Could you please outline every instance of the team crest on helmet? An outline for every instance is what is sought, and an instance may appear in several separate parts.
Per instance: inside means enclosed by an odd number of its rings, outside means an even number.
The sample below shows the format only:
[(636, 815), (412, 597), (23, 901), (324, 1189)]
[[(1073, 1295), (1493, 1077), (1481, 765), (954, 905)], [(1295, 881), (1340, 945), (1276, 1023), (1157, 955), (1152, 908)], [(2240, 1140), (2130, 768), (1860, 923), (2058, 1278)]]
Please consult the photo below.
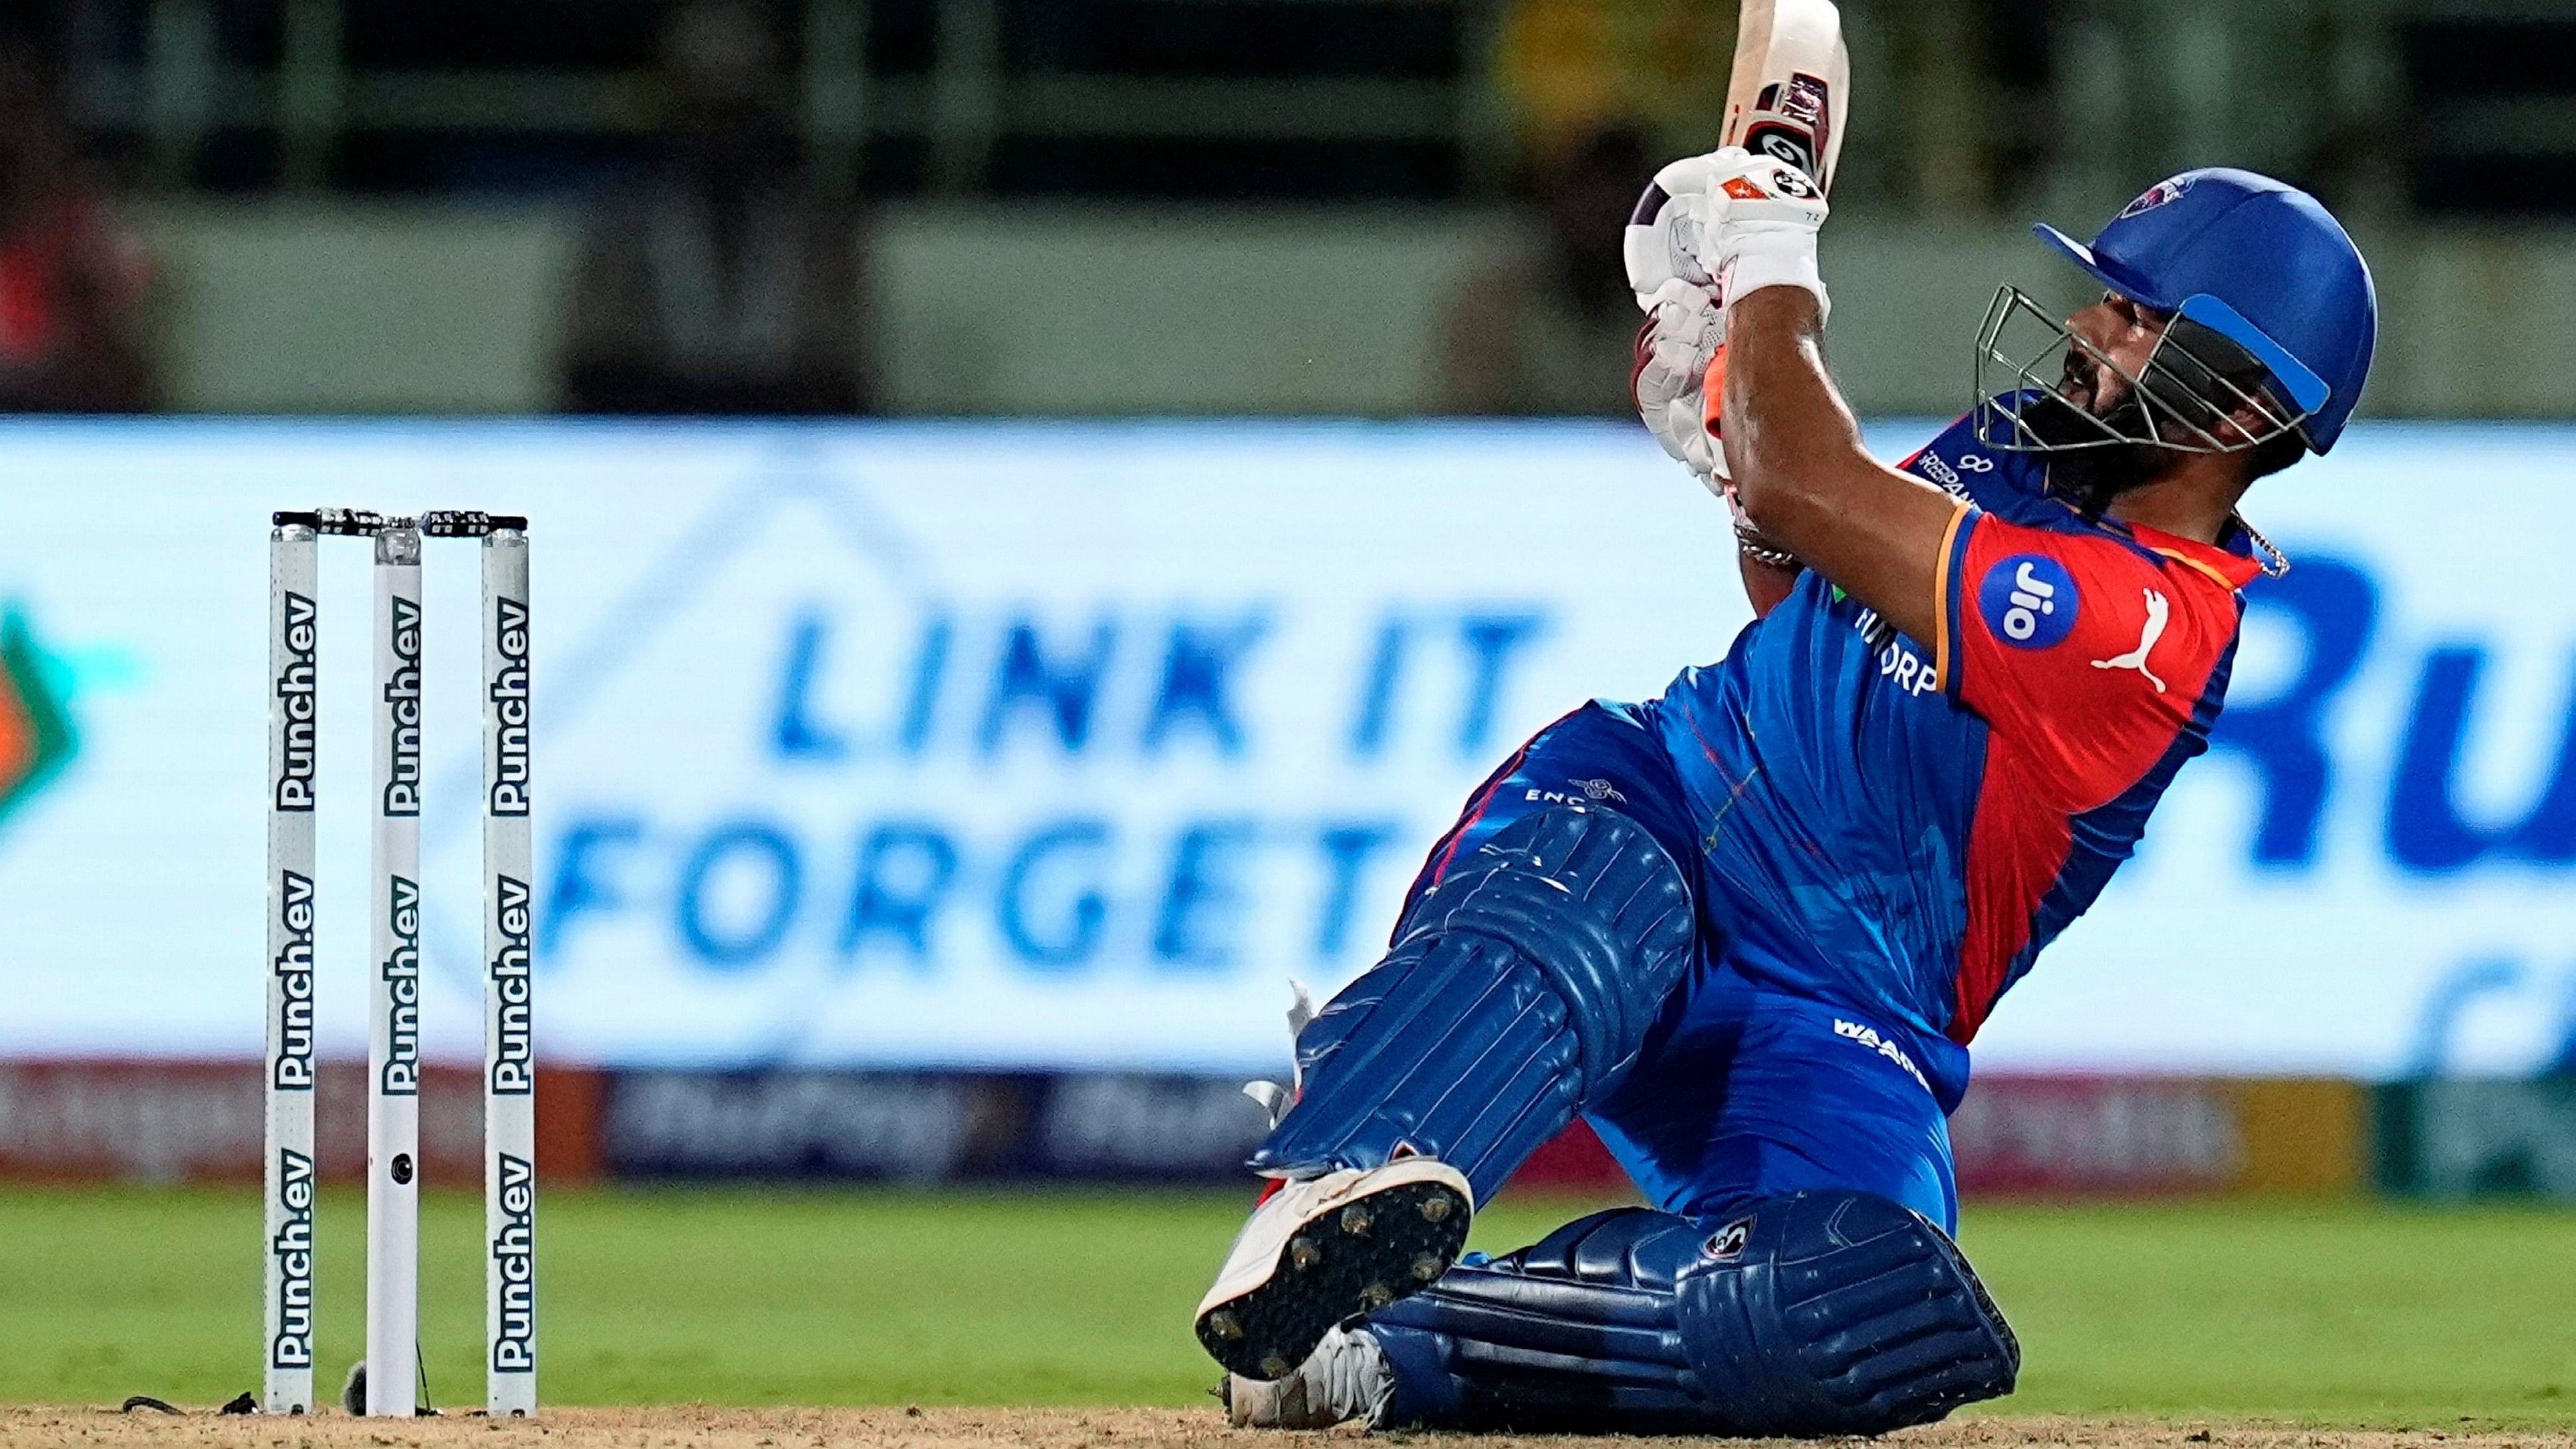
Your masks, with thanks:
[(2119, 220), (2129, 219), (2178, 199), (2190, 190), (2193, 182), (2191, 177), (2176, 177), (2159, 183), (2135, 199), (2117, 215)]

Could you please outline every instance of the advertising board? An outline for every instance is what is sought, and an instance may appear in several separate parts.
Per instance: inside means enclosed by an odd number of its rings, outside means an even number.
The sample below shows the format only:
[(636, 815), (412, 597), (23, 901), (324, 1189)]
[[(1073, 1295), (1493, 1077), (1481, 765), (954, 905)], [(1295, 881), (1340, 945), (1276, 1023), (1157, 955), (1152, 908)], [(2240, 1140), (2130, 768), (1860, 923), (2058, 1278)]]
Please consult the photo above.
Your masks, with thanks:
[[(0, 993), (0, 1057), (252, 1057), (260, 1036), (264, 536), (274, 507), (479, 507), (533, 518), (541, 1047), (550, 1058), (621, 1068), (1276, 1072), (1291, 978), (1328, 992), (1374, 959), (1406, 882), (1465, 794), (1527, 733), (1587, 697), (1650, 697), (1683, 665), (1717, 659), (1746, 620), (1723, 511), (1633, 429), (1606, 425), (1018, 424), (661, 427), (177, 422), (0, 429), (11, 527), (0, 538)], [(2184, 771), (2135, 860), (2000, 1010), (1977, 1046), (1981, 1065), (2021, 1071), (2401, 1075), (2427, 1069), (2519, 1073), (2567, 1059), (2576, 1035), (2576, 595), (2558, 555), (2576, 523), (2576, 430), (2374, 425), (2252, 493), (2246, 511), (2299, 561), (2287, 578), (2254, 584), (2232, 702), (2211, 757)], [(428, 564), (425, 1030), (434, 1057), (476, 1054), (474, 566), (466, 546), (433, 544)], [(361, 1051), (366, 663), (364, 550), (325, 541), (322, 588), (321, 1018), (325, 1056)], [(1920, 423), (1872, 430), (1887, 457), (1930, 435)]]

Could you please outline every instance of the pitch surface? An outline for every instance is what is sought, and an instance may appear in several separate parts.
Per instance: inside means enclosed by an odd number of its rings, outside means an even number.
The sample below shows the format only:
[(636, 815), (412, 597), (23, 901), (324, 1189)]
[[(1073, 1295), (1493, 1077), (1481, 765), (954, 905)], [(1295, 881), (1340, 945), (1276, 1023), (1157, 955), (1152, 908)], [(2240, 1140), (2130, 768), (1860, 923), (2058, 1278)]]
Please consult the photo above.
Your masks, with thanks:
[[(622, 1191), (551, 1192), (539, 1212), (546, 1404), (1159, 1406), (1203, 1409), (1216, 1372), (1190, 1337), (1190, 1313), (1245, 1210), (1239, 1194)], [(2530, 1209), (2423, 1209), (2356, 1203), (2050, 1208), (1971, 1206), (1963, 1238), (2028, 1347), (2021, 1393), (2001, 1407), (2018, 1414), (2472, 1430), (2576, 1425), (2576, 1345), (2565, 1306), (2576, 1301), (2576, 1213)], [(207, 1406), (258, 1385), (258, 1203), (255, 1191), (0, 1191), (0, 1402), (111, 1405), (136, 1392)], [(433, 1402), (451, 1408), (480, 1401), (480, 1200), (435, 1192), (424, 1199), (423, 1342)], [(331, 1392), (360, 1348), (363, 1202), (334, 1193), (320, 1212), (321, 1380)], [(1505, 1199), (1479, 1220), (1473, 1247), (1504, 1250), (1537, 1236), (1582, 1206)]]
[[(1214, 1409), (1000, 1409), (746, 1410), (695, 1407), (556, 1411), (533, 1423), (502, 1423), (469, 1418), (406, 1421), (358, 1420), (333, 1415), (300, 1420), (125, 1415), (85, 1409), (0, 1408), (0, 1446), (10, 1449), (493, 1449), (520, 1444), (569, 1449), (868, 1449), (975, 1449), (1004, 1443), (1033, 1449), (1248, 1449), (1316, 1443), (1327, 1437), (1229, 1430)], [(2066, 1418), (1988, 1418), (1911, 1430), (1875, 1442), (1901, 1449), (2383, 1449), (2571, 1449), (2576, 1437), (2563, 1430), (2458, 1432), (2317, 1429), (2259, 1422), (2194, 1425)], [(1757, 1446), (1764, 1441), (1362, 1434), (1336, 1430), (1331, 1439), (1425, 1449), (1590, 1449), (1644, 1444)]]

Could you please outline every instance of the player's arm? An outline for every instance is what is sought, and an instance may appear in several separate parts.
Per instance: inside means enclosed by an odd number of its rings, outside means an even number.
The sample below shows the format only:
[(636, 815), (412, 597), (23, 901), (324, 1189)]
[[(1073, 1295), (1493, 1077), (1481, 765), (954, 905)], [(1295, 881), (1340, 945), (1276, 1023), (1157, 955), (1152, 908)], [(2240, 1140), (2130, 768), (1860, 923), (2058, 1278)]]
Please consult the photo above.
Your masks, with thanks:
[(1724, 483), (1725, 496), (1734, 525), (1740, 577), (1756, 619), (1763, 618), (1790, 594), (1805, 566), (1801, 560), (1760, 530), (1744, 508), (1737, 483), (1731, 478)]
[(1825, 370), (1821, 355), (1822, 310), (1814, 294), (1795, 286), (1771, 285), (1734, 298), (1728, 309), (1728, 361), (1723, 382), (1723, 438), (1743, 510), (1762, 533), (1925, 646), (1937, 647), (1941, 622), (1940, 575), (1945, 547), (1964, 505), (1931, 485), (1878, 463), (1864, 448), (1856, 422)]
[(1822, 361), (1820, 340), (1829, 303), (1817, 264), (1817, 237), (1829, 211), (1822, 192), (1806, 174), (1777, 158), (1733, 146), (1670, 165), (1658, 174), (1658, 192), (1673, 197), (1653, 228), (1630, 227), (1632, 277), (1659, 257), (1649, 243), (1663, 236), (1666, 250), (1687, 253), (1670, 269), (1707, 277), (1723, 311), (1710, 330), (1725, 346), (1713, 354), (1703, 389), (1717, 406), (1709, 421), (1723, 450), (1718, 471), (1736, 480), (1735, 497), (1756, 534), (1869, 606), (1919, 643), (1941, 653), (1940, 571), (1946, 542), (1964, 507), (1949, 496), (1871, 459)]

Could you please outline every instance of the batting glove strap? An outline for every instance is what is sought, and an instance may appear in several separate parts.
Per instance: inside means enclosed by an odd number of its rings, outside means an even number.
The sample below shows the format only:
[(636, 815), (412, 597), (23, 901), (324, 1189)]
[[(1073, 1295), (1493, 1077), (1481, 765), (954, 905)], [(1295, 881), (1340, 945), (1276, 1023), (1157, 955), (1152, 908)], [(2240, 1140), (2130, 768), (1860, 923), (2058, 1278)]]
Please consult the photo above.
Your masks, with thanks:
[(1802, 287), (1817, 298), (1820, 308), (1829, 309), (1829, 298), (1817, 267), (1817, 238), (1830, 210), (1822, 194), (1808, 176), (1776, 158), (1731, 146), (1708, 155), (1714, 186), (1708, 191), (1700, 246), (1702, 262), (1719, 282), (1719, 292), (1729, 304), (1764, 287), (1783, 285)]
[(1819, 272), (1815, 229), (1793, 222), (1738, 222), (1726, 229), (1731, 251), (1721, 276), (1723, 291), (1729, 305), (1766, 287), (1793, 286), (1809, 291), (1818, 301), (1821, 322), (1830, 318), (1830, 297)]

